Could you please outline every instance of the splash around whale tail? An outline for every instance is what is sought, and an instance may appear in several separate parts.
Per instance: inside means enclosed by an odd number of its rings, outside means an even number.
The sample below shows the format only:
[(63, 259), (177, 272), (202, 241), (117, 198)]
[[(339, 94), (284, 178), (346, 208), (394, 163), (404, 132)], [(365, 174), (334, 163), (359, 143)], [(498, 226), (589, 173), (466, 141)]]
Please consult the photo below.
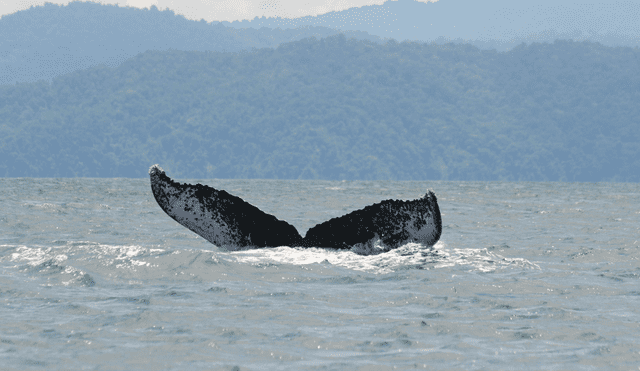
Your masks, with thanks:
[(391, 250), (412, 241), (430, 246), (435, 244), (440, 238), (442, 231), (441, 215), (435, 194), (429, 190), (423, 198), (409, 201), (386, 200), (337, 218), (330, 219), (311, 228), (303, 239), (292, 225), (260, 210), (247, 202), (222, 190), (199, 184), (194, 185), (175, 182), (157, 165), (153, 165), (149, 171), (152, 192), (158, 204), (164, 212), (180, 224), (217, 246), (230, 249), (253, 247), (274, 247), (281, 246), (322, 247), (357, 250), (375, 242), (380, 244), (384, 250)]

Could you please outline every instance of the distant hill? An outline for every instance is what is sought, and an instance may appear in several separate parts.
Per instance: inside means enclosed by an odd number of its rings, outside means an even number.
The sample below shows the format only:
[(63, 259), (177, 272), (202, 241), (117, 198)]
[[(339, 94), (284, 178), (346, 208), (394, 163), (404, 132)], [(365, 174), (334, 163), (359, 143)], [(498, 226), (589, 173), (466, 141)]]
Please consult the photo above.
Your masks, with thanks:
[(483, 49), (509, 50), (522, 43), (541, 42), (551, 43), (558, 39), (599, 42), (609, 46), (638, 46), (640, 42), (640, 3), (635, 1), (598, 1), (587, 3), (570, 0), (538, 0), (534, 2), (503, 0), (480, 1), (474, 0), (440, 0), (434, 3), (425, 3), (413, 0), (400, 0), (336, 12), (294, 19), (272, 18), (257, 18), (240, 22), (208, 22), (188, 20), (170, 10), (160, 11), (155, 7), (144, 9), (73, 1), (64, 7), (50, 3), (0, 17), (0, 85), (51, 79), (56, 76), (102, 64), (112, 68), (137, 54), (150, 50), (221, 51), (233, 52), (255, 48), (272, 47), (313, 36), (321, 38), (342, 33), (347, 37), (383, 43), (386, 39), (413, 40), (443, 44), (451, 42), (470, 44)]
[(541, 42), (551, 43), (558, 39), (599, 42), (608, 46), (640, 46), (640, 2), (623, 0), (593, 0), (588, 2), (571, 0), (540, 0), (530, 1), (496, 0), (485, 1), (473, 0), (440, 0), (428, 3), (414, 0), (389, 0), (380, 5), (372, 5), (331, 12), (317, 16), (309, 16), (292, 19), (273, 17), (257, 17), (250, 21), (221, 22), (226, 26), (241, 28), (253, 27), (292, 28), (311, 25), (339, 29), (344, 31), (359, 30), (384, 39), (393, 38), (399, 41), (410, 40), (443, 43), (449, 42), (466, 43), (485, 49), (509, 50), (522, 43)]
[[(65, 6), (50, 3), (0, 17), (0, 85), (51, 79), (56, 76), (102, 64), (112, 68), (137, 54), (150, 50), (221, 51), (231, 52), (255, 48), (274, 47), (282, 43), (314, 36), (319, 38), (337, 34), (342, 31), (321, 27), (300, 26), (294, 29), (272, 29), (268, 28), (240, 30), (226, 27), (218, 23), (213, 24), (188, 20), (168, 10), (160, 11), (154, 6), (149, 10), (86, 2), (72, 2)], [(382, 42), (378, 39), (364, 32), (348, 31), (346, 36)]]
[(382, 45), (338, 35), (319, 40), (312, 38), (249, 52), (147, 51), (113, 68), (99, 66), (57, 77), (53, 81), (0, 86), (0, 176), (73, 177), (144, 177), (150, 164), (159, 163), (178, 178), (380, 179), (640, 181), (640, 49), (603, 46), (597, 43), (561, 41), (550, 44), (521, 45), (504, 54), (460, 44), (441, 45), (390, 41)]

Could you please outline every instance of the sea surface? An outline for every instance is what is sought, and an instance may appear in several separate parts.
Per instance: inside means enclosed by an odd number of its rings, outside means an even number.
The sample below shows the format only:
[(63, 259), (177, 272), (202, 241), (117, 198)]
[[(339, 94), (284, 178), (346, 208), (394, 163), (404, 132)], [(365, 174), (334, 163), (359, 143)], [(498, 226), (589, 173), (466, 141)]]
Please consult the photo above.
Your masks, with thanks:
[(0, 370), (405, 370), (409, 369), (476, 370), (625, 370), (640, 369), (640, 183), (450, 182), (222, 180), (181, 180), (221, 188), (294, 225), (303, 234), (315, 224), (385, 199), (416, 199), (432, 188), (438, 197), (443, 219), (443, 237), (433, 248), (411, 243), (391, 252), (365, 256), (346, 251), (284, 247), (225, 252), (176, 223), (161, 211), (153, 198), (148, 179), (66, 179), (0, 178)]

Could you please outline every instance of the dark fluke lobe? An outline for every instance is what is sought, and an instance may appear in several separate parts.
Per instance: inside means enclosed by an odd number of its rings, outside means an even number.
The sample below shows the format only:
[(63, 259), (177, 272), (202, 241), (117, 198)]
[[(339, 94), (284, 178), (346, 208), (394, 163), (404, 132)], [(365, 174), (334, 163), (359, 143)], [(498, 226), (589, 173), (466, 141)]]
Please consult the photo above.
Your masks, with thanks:
[(192, 185), (175, 182), (167, 176), (159, 166), (155, 165), (149, 171), (152, 191), (157, 202), (164, 212), (180, 224), (217, 246), (229, 248), (253, 246), (258, 247), (297, 246), (301, 244), (302, 238), (294, 227), (288, 223), (262, 211), (238, 197), (231, 195), (223, 190), (219, 190), (200, 184)]
[(153, 165), (149, 171), (152, 191), (157, 202), (161, 209), (180, 224), (217, 246), (228, 248), (294, 246), (348, 249), (367, 246), (377, 242), (386, 250), (394, 249), (409, 242), (415, 242), (430, 246), (438, 242), (442, 231), (441, 216), (435, 194), (429, 190), (423, 198), (411, 201), (387, 200), (330, 220), (312, 227), (303, 239), (292, 225), (260, 210), (240, 198), (204, 185), (181, 184), (170, 179), (158, 165)]
[(305, 246), (331, 247), (335, 248), (348, 249), (358, 245), (367, 244), (379, 240), (385, 249), (394, 249), (410, 242), (415, 242), (430, 246), (434, 245), (440, 238), (442, 230), (441, 217), (436, 197), (432, 191), (428, 191), (423, 198), (409, 201), (395, 200), (386, 200), (381, 202), (350, 213), (341, 217), (331, 219), (313, 227), (307, 232), (303, 242)]

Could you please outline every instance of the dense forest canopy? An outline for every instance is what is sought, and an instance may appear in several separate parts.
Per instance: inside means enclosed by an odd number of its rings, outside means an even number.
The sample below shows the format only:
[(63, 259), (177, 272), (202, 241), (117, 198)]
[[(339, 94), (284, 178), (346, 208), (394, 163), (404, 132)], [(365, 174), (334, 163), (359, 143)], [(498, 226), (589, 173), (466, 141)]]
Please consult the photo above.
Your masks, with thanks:
[(640, 181), (640, 49), (624, 47), (606, 47), (596, 43), (560, 41), (550, 44), (521, 45), (504, 54), (460, 44), (441, 45), (390, 41), (382, 45), (339, 35), (319, 40), (312, 38), (249, 52), (147, 51), (114, 68), (95, 67), (58, 77), (52, 81), (0, 86), (0, 176), (87, 177), (143, 177), (151, 164), (158, 163), (177, 177), (206, 178), (357, 179), (401, 179), (617, 181)]

